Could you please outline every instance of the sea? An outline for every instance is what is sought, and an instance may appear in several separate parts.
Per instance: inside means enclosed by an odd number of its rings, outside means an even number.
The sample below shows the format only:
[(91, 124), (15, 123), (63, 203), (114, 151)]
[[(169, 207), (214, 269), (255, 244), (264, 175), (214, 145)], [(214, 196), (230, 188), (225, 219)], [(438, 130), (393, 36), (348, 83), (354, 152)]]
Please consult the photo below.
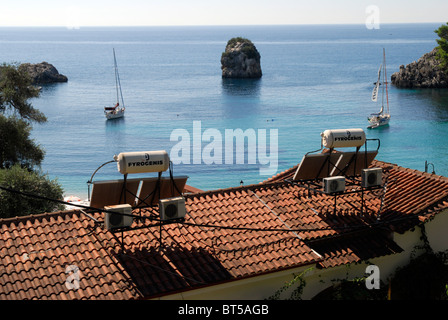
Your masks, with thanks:
[[(388, 95), (391, 117), (389, 126), (367, 130), (367, 116), (381, 109), (381, 98), (377, 103), (371, 101), (372, 90), (385, 49), (388, 78), (402, 66), (413, 62), (437, 46), (435, 30), (444, 23), (425, 24), (381, 24), (378, 30), (361, 25), (198, 26), (148, 27), (82, 27), (78, 28), (52, 27), (0, 27), (0, 61), (7, 63), (37, 63), (45, 61), (54, 65), (60, 73), (68, 76), (68, 82), (42, 85), (40, 97), (30, 101), (34, 107), (43, 112), (49, 120), (43, 124), (33, 124), (32, 137), (45, 151), (45, 158), (40, 169), (52, 179), (57, 179), (66, 194), (87, 198), (89, 194), (88, 182), (124, 178), (114, 162), (103, 165), (121, 153), (165, 150), (171, 157), (173, 175), (188, 175), (187, 184), (202, 190), (211, 190), (258, 183), (299, 163), (306, 153), (321, 149), (321, 134), (324, 130), (361, 128), (366, 132), (369, 150), (379, 148), (377, 159), (409, 168), (448, 176), (448, 89), (400, 89), (388, 84)], [(261, 56), (262, 79), (222, 79), (221, 56), (228, 40), (234, 37), (246, 37), (254, 43)], [(106, 120), (103, 109), (116, 103), (115, 73), (113, 51), (115, 52), (126, 113), (123, 119)], [(246, 135), (245, 145), (238, 145), (236, 138), (228, 149), (226, 131)], [(129, 174), (133, 178), (158, 175), (156, 173)]]

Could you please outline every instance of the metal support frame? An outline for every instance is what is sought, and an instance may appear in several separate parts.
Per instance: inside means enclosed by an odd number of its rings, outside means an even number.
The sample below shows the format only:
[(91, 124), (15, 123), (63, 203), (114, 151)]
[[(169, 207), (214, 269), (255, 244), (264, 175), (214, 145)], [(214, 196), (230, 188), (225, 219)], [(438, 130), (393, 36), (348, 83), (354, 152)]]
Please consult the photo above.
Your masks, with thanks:
[[(331, 162), (331, 155), (333, 154), (334, 148), (329, 148), (328, 156), (325, 160), (317, 174), (315, 179), (317, 180), (325, 166), (326, 164), (328, 172), (330, 172), (331, 165), (333, 165), (333, 167), (337, 169), (335, 164)], [(345, 168), (339, 170), (339, 174), (345, 175), (345, 174), (347, 170), (354, 161), (354, 168), (353, 172), (355, 173), (356, 171), (358, 154), (360, 149), (361, 149), (361, 146), (357, 147), (356, 148), (356, 152), (355, 154), (350, 160), (345, 167)], [(365, 167), (367, 167), (367, 141), (377, 141), (378, 145), (376, 149), (377, 153), (380, 147), (380, 140), (378, 139), (366, 139), (366, 142), (364, 143), (365, 149)], [(321, 143), (321, 148), (318, 150), (312, 151), (305, 154), (307, 155), (321, 151), (323, 149), (323, 145)]]
[[(109, 230), (112, 234), (121, 233), (121, 241), (117, 239), (120, 244), (122, 252), (124, 252), (124, 232), (127, 231), (151, 228), (152, 227), (159, 227), (159, 245), (160, 251), (163, 247), (162, 240), (163, 240), (162, 235), (164, 225), (182, 222), (186, 219), (184, 217), (182, 218), (172, 219), (165, 221), (154, 219), (152, 219), (160, 223), (132, 228), (130, 227), (118, 228)], [(126, 203), (126, 193), (128, 192), (131, 194), (142, 203), (146, 204), (147, 207), (153, 208), (152, 204), (155, 198), (156, 192), (158, 192), (158, 198), (161, 199), (161, 184), (162, 172), (158, 172), (158, 177), (155, 189), (143, 199), (141, 199), (136, 195), (127, 189), (127, 172), (123, 177), (123, 184), (122, 191), (120, 197), (120, 202)], [(87, 182), (88, 188), (88, 199), (90, 202), (90, 186), (93, 182), (93, 178), (98, 171), (104, 166), (110, 163), (116, 162), (116, 160), (111, 160), (100, 165), (93, 173), (91, 177)], [(177, 187), (174, 181), (172, 173), (171, 168), (172, 163), (170, 161), (170, 177), (172, 181), (173, 185), (173, 190), (176, 189), (180, 195), (182, 193)], [(81, 212), (89, 218), (95, 221), (96, 224), (100, 222), (91, 216), (84, 212)], [(140, 212), (140, 216), (131, 215), (134, 217), (139, 219), (143, 219), (143, 218)], [(151, 200), (149, 204), (145, 201), (151, 196), (152, 196)]]
[(343, 195), (350, 194), (361, 193), (361, 203), (360, 214), (363, 215), (364, 213), (364, 192), (369, 191), (376, 190), (384, 187), (380, 185), (371, 187), (362, 187), (359, 182), (355, 183), (356, 181), (349, 184), (351, 186), (358, 186), (360, 189), (349, 191), (337, 192), (328, 194), (322, 191), (322, 186), (317, 183), (316, 180), (303, 180), (298, 182), (290, 179), (286, 179), (285, 181), (290, 183), (294, 185), (308, 190), (308, 196), (311, 196), (311, 192), (319, 193), (325, 195), (334, 197), (334, 208), (333, 213), (336, 214), (337, 204), (337, 197)]
[[(335, 164), (331, 163), (331, 156), (335, 148), (329, 148), (328, 158), (324, 162), (321, 167), (315, 179), (311, 180), (304, 180), (294, 181), (291, 179), (286, 179), (285, 181), (308, 190), (308, 196), (311, 196), (311, 191), (334, 197), (334, 214), (336, 214), (337, 204), (337, 197), (344, 194), (361, 193), (361, 215), (365, 214), (364, 213), (364, 192), (367, 191), (383, 188), (383, 186), (363, 187), (357, 179), (355, 174), (356, 172), (358, 154), (361, 147), (356, 147), (356, 153), (350, 160), (343, 169), (338, 169)], [(339, 170), (339, 174), (344, 175), (347, 173), (347, 169), (351, 166), (354, 160), (354, 165), (353, 176), (349, 177), (346, 176), (346, 181), (349, 180), (349, 186), (356, 186), (361, 187), (356, 190), (340, 192), (328, 194), (322, 191), (322, 179), (318, 178), (326, 164), (328, 167), (328, 172), (330, 172), (330, 165)], [(367, 141), (377, 141), (378, 145), (376, 151), (378, 152), (380, 145), (380, 139), (366, 139), (365, 145), (365, 162), (364, 166), (367, 167)], [(320, 151), (323, 149), (323, 145), (321, 145), (321, 149), (314, 151), (308, 152), (306, 155)]]
[[(121, 233), (121, 248), (124, 253), (124, 232), (134, 230), (145, 229), (153, 227), (159, 227), (159, 249), (161, 250), (163, 247), (163, 239), (162, 234), (164, 225), (182, 222), (186, 218), (178, 218), (165, 221), (154, 219), (160, 223), (147, 226), (143, 226), (131, 228), (132, 227), (118, 228), (109, 231), (115, 233)], [(154, 200), (157, 191), (159, 199), (161, 198), (161, 184), (162, 172), (158, 172), (158, 179), (154, 191), (145, 197), (143, 200), (134, 195), (136, 198), (147, 205), (147, 207), (153, 208), (152, 204)], [(127, 173), (126, 175), (125, 173), (122, 194), (124, 201), (126, 201), (126, 192), (130, 192), (126, 188)], [(170, 176), (172, 180), (174, 186), (177, 190), (173, 177), (170, 171)], [(149, 204), (145, 201), (151, 196), (152, 196), (151, 200)], [(140, 216), (131, 216), (138, 218), (143, 219), (140, 213)], [(181, 193), (178, 189), (177, 192)]]
[[(151, 205), (150, 205), (145, 202), (150, 195), (149, 195), (143, 200), (142, 200), (135, 195), (134, 194), (135, 198), (141, 201), (147, 205), (147, 206), (152, 208), (152, 203), (155, 197), (156, 192), (158, 192), (159, 199), (160, 199), (161, 193), (160, 183), (162, 175), (162, 172), (158, 172), (158, 178), (155, 189), (152, 193), (152, 198), (150, 203)], [(126, 203), (126, 193), (128, 192), (132, 193), (127, 189), (127, 175), (129, 174), (125, 173), (123, 179), (124, 183), (123, 184), (122, 193), (120, 197), (120, 202), (121, 202), (123, 196), (123, 202)], [(124, 231), (135, 230), (131, 228), (121, 228), (120, 233), (121, 231), (121, 237), (122, 239), (121, 244), (122, 248), (122, 252), (124, 252)], [(162, 245), (162, 225), (164, 224), (160, 224), (160, 231), (159, 240), (160, 248)], [(142, 219), (141, 210), (140, 213), (140, 217), (138, 218)]]
[(88, 190), (88, 199), (90, 202), (90, 185), (92, 184), (93, 178), (98, 171), (104, 166), (110, 163), (117, 162), (114, 160), (110, 160), (112, 161), (108, 161), (99, 166), (93, 173), (91, 177), (87, 182)]
[(435, 168), (433, 163), (429, 163), (426, 159), (425, 164), (425, 171), (423, 172), (428, 173), (429, 167), (431, 164), (432, 166), (432, 174), (435, 174)]
[(175, 219), (172, 219), (165, 221), (156, 220), (159, 222), (154, 224), (150, 225), (143, 226), (131, 228), (130, 227), (120, 228), (114, 229), (109, 231), (113, 234), (120, 233), (121, 235), (121, 239), (120, 244), (122, 252), (124, 252), (124, 232), (129, 231), (145, 229), (156, 227), (159, 227), (159, 249), (161, 250), (163, 247), (163, 239), (162, 234), (163, 230), (163, 226), (171, 224), (178, 223), (185, 221), (185, 218), (179, 218)]

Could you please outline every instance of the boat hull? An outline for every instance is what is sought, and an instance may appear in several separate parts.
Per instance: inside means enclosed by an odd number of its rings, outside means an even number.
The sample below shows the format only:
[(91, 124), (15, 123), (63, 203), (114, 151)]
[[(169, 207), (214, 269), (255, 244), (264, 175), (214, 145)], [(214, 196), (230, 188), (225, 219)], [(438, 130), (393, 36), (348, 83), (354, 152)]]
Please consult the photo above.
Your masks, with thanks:
[(124, 110), (122, 109), (115, 111), (105, 111), (105, 115), (107, 120), (115, 119), (120, 118), (124, 116)]
[(367, 128), (369, 128), (371, 129), (379, 127), (388, 125), (390, 121), (390, 115), (382, 115), (380, 116), (373, 116), (368, 119), (370, 124)]

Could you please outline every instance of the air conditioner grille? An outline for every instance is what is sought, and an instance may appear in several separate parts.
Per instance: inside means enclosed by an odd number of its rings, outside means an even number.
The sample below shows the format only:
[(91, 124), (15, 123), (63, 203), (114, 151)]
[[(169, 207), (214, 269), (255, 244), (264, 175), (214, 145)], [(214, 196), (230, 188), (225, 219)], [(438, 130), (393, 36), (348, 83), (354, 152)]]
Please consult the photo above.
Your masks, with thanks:
[(324, 193), (336, 193), (343, 192), (345, 189), (345, 177), (341, 176), (337, 176), (333, 177), (328, 177), (323, 179), (323, 185)]
[(104, 209), (107, 210), (105, 214), (105, 228), (109, 230), (120, 228), (130, 227), (133, 222), (133, 217), (131, 216), (132, 210), (131, 206), (128, 204), (121, 204), (119, 205), (104, 206)]
[(330, 182), (330, 188), (329, 188), (331, 192), (338, 190), (338, 185), (339, 185), (338, 181), (334, 180)]
[(368, 183), (371, 185), (376, 184), (377, 182), (377, 174), (373, 173), (369, 173), (367, 179)]
[(171, 219), (175, 217), (177, 215), (178, 209), (177, 205), (173, 204), (169, 204), (165, 209), (165, 214), (167, 218)]
[(365, 187), (369, 187), (380, 186), (382, 183), (382, 169), (380, 168), (371, 168), (367, 169), (362, 170), (362, 186)]
[(115, 213), (110, 213), (109, 218), (109, 222), (111, 226), (118, 226), (122, 224), (123, 220), (123, 216), (121, 214)]
[(161, 220), (168, 220), (175, 219), (184, 218), (186, 213), (185, 204), (185, 199), (182, 197), (174, 197), (172, 198), (162, 199), (159, 201), (159, 205), (160, 215)]

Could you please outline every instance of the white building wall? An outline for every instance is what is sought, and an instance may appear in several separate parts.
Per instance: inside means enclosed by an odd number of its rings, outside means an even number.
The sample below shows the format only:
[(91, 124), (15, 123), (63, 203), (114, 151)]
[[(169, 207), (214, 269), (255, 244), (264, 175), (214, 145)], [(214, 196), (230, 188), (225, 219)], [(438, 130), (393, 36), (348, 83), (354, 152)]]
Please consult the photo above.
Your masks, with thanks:
[(425, 228), (427, 237), (431, 247), (434, 252), (443, 252), (448, 250), (448, 209), (434, 216), (434, 219), (425, 224)]
[[(294, 276), (307, 270), (304, 278), (306, 282), (301, 299), (311, 299), (323, 290), (331, 286), (337, 281), (343, 279), (349, 280), (366, 276), (367, 263), (360, 263), (325, 269), (317, 269), (315, 265), (308, 266), (230, 282), (162, 297), (157, 299), (178, 300), (188, 299), (193, 300), (264, 300), (271, 296), (286, 283), (292, 281)], [(410, 261), (412, 256), (417, 256), (424, 252), (420, 248), (423, 243), (421, 239), (422, 234), (420, 226), (403, 234), (396, 233), (392, 234), (394, 241), (402, 248), (403, 252), (368, 260), (369, 263), (378, 266), (381, 280), (384, 285), (388, 285), (388, 279), (392, 277), (397, 268), (407, 265)], [(431, 246), (435, 252), (448, 250), (448, 236), (446, 230), (448, 230), (448, 209), (424, 225)], [(290, 293), (288, 291), (282, 294), (283, 299), (288, 298)]]

